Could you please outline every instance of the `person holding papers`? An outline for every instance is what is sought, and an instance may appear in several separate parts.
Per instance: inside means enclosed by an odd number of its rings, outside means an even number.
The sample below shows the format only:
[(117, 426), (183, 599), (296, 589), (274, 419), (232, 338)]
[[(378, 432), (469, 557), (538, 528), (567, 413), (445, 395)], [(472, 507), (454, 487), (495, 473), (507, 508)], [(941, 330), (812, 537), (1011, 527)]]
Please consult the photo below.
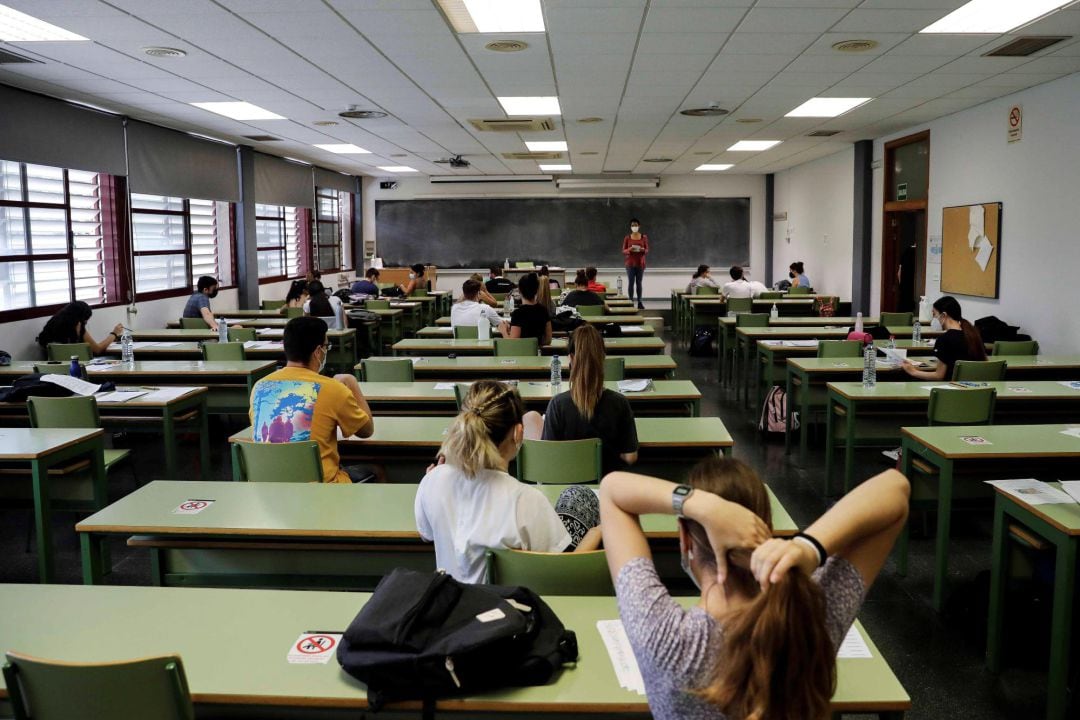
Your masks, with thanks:
[(86, 302), (76, 301), (66, 305), (49, 319), (36, 339), (48, 356), (48, 344), (53, 343), (85, 343), (90, 346), (91, 354), (102, 355), (111, 343), (117, 341), (123, 331), (123, 325), (117, 324), (100, 342), (96, 341), (88, 331), (87, 324), (92, 316), (92, 310)]
[(938, 361), (933, 370), (921, 370), (910, 360), (904, 362), (903, 369), (913, 377), (926, 380), (936, 380), (951, 379), (956, 360), (987, 360), (984, 343), (977, 328), (962, 316), (960, 304), (951, 296), (943, 296), (932, 304), (933, 328), (946, 330), (935, 340), (933, 352)]
[(635, 218), (630, 220), (630, 233), (624, 237), (622, 251), (625, 257), (625, 265), (628, 278), (627, 296), (632, 302), (634, 298), (635, 284), (638, 298), (637, 309), (644, 309), (642, 291), (643, 276), (646, 265), (646, 256), (649, 251), (648, 236), (640, 232), (640, 222)]

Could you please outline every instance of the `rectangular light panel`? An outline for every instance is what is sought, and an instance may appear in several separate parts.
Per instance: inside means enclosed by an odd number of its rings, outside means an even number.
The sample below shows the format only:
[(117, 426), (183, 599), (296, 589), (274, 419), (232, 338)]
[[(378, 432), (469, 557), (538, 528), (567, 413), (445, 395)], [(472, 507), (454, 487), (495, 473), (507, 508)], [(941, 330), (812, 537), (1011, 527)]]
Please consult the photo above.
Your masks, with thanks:
[(191, 105), (236, 120), (283, 120), (287, 118), (247, 102), (196, 102)]
[(836, 117), (844, 114), (872, 100), (874, 98), (859, 98), (817, 97), (809, 100), (786, 114), (786, 117)]
[(89, 41), (87, 38), (69, 31), (6, 6), (0, 4), (0, 41), (11, 42), (83, 41)]
[(745, 152), (754, 152), (767, 150), (781, 143), (783, 141), (775, 140), (744, 140), (736, 143), (728, 148), (728, 151)]
[(709, 172), (724, 171), (733, 167), (733, 164), (703, 164), (694, 169), (695, 171), (704, 172)]
[(458, 33), (478, 32), (483, 33), (533, 32), (545, 32), (545, 27), (540, 0), (437, 0)]
[(370, 154), (370, 151), (359, 147), (353, 144), (316, 144), (314, 147), (333, 153), (340, 154)]
[(388, 172), (402, 173), (415, 172), (419, 172), (415, 169), (407, 166), (378, 166), (379, 169)]
[(568, 164), (540, 164), (539, 169), (544, 172), (572, 172), (572, 166)]
[(563, 151), (568, 151), (568, 147), (566, 141), (526, 141), (525, 144), (528, 150), (534, 152)]
[(558, 97), (552, 96), (543, 96), (539, 97), (497, 97), (507, 115), (514, 116), (561, 115), (561, 110)]
[(936, 22), (921, 30), (921, 33), (971, 34), (998, 34), (1008, 32), (1070, 4), (1073, 0), (972, 0)]

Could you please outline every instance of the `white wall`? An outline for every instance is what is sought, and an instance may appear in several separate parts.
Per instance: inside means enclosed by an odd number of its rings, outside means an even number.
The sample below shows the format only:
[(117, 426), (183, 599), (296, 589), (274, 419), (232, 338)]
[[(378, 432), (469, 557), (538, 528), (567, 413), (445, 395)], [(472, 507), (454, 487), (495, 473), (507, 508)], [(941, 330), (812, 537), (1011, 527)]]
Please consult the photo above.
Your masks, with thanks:
[(843, 300), (851, 300), (854, 176), (854, 148), (850, 147), (832, 155), (777, 173), (774, 182), (774, 213), (787, 213), (787, 221), (774, 221), (773, 279), (787, 278), (789, 264), (801, 260), (816, 291), (837, 295)]
[[(1036, 338), (1045, 353), (1077, 352), (1080, 347), (1080, 314), (1069, 311), (1069, 297), (1080, 274), (1080, 252), (1077, 248), (1077, 199), (1080, 171), (1080, 74), (1075, 74), (876, 140), (874, 158), (882, 158), (884, 142), (929, 128), (930, 132), (930, 168), (928, 236), (941, 235), (942, 207), (989, 202), (1003, 202), (999, 296), (997, 300), (958, 296), (966, 319), (995, 315)], [(880, 286), (882, 170), (875, 171), (872, 302), (875, 312), (879, 303)], [(1023, 140), (1010, 144), (1006, 139), (1008, 109), (1015, 103), (1023, 104)], [(941, 295), (940, 288), (928, 276), (927, 291), (931, 300)]]
[[(426, 178), (400, 178), (397, 190), (379, 190), (378, 178), (365, 178), (363, 188), (363, 219), (365, 240), (377, 239), (375, 220), (375, 200), (432, 199), (442, 197), (571, 197), (619, 195), (631, 195), (612, 191), (592, 193), (558, 191), (552, 183), (431, 184)], [(631, 196), (640, 197), (651, 196), (750, 197), (750, 262), (752, 268), (764, 268), (764, 175), (744, 175), (702, 174), (696, 175), (662, 176), (660, 188), (635, 191)], [(667, 300), (671, 287), (685, 286), (691, 273), (685, 268), (665, 270), (650, 267), (645, 274), (643, 290), (646, 297)], [(616, 277), (625, 274), (621, 265), (605, 265), (597, 261), (600, 278), (614, 286)], [(440, 274), (439, 289), (460, 289), (460, 275), (447, 273), (445, 278)], [(757, 271), (754, 276), (764, 276), (764, 271)], [(617, 244), (622, 238), (614, 238), (613, 243)]]

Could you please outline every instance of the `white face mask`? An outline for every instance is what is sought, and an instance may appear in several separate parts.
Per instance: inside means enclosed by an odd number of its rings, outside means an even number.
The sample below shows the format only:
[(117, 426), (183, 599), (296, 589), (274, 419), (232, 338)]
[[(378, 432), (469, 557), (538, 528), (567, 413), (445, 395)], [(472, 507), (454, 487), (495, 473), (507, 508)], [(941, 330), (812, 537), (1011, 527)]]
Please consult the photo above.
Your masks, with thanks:
[(701, 587), (697, 579), (692, 570), (690, 562), (693, 559), (692, 550), (687, 550), (686, 552), (680, 554), (680, 562), (682, 569), (692, 581), (696, 588), (700, 591)]
[(325, 368), (327, 361), (328, 351), (324, 348), (318, 371), (321, 374)]
[(940, 316), (936, 315), (932, 318), (931, 325), (931, 330), (941, 330), (943, 329)]
[(410, 273), (408, 276), (410, 280), (412, 280), (416, 278), (416, 274), (414, 273)]
[(640, 230), (639, 226), (633, 225), (630, 228), (630, 229), (632, 233), (636, 233)]

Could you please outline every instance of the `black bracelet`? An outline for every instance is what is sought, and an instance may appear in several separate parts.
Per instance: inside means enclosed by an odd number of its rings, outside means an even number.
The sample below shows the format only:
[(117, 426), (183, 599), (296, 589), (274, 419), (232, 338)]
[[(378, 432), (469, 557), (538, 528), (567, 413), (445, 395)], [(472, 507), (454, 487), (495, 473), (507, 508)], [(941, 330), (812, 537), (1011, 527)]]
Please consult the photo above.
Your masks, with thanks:
[(828, 558), (828, 555), (823, 545), (815, 538), (804, 532), (797, 532), (792, 538), (793, 540), (797, 538), (802, 538), (813, 546), (817, 552), (819, 557), (819, 567), (823, 566)]

